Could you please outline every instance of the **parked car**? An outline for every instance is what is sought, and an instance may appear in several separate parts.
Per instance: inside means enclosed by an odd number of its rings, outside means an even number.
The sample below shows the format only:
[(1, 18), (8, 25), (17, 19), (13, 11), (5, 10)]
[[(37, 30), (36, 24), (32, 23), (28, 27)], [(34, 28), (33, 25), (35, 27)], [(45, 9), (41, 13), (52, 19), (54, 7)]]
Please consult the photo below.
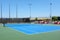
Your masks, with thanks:
[(54, 24), (58, 24), (58, 21), (54, 21)]
[(58, 21), (58, 24), (60, 24), (60, 21)]
[(43, 24), (48, 24), (48, 22), (46, 21), (38, 21), (38, 23)]
[(52, 23), (56, 24), (60, 24), (60, 21), (55, 21)]

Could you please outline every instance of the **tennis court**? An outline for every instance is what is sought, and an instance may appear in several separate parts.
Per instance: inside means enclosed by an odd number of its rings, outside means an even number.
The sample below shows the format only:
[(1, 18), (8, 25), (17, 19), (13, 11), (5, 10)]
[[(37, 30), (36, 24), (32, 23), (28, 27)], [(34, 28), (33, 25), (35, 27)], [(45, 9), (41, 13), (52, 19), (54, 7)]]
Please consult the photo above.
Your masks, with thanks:
[(6, 24), (6, 26), (15, 30), (23, 33), (26, 34), (30, 35), (31, 34), (36, 34), (49, 32), (60, 30), (60, 26), (52, 25), (39, 24)]
[[(43, 30), (43, 29), (41, 29), (42, 26), (46, 27), (47, 25), (45, 26), (45, 25), (40, 25), (40, 24), (6, 24), (6, 27), (3, 27), (2, 24), (0, 24), (0, 40), (60, 40), (60, 26), (50, 25), (50, 26), (55, 26), (55, 27), (48, 28), (52, 30), (46, 31), (46, 28), (45, 31), (42, 31), (46, 33), (41, 33), (41, 31), (40, 30)], [(28, 30), (29, 32), (32, 32), (32, 33), (25, 32)], [(29, 34), (32, 34), (32, 35), (29, 35)], [(51, 31), (50, 33), (49, 31)], [(23, 30), (23, 29), (25, 29)], [(24, 31), (24, 30), (26, 30)], [(35, 31), (33, 32), (33, 31)], [(36, 34), (36, 33), (38, 33)], [(36, 26), (37, 26), (37, 27)], [(26, 28), (25, 27), (26, 27)], [(28, 28), (28, 29), (27, 29)], [(51, 29), (52, 28), (52, 29)], [(54, 28), (54, 29), (53, 28)], [(48, 29), (47, 29), (48, 30)], [(53, 30), (52, 29), (53, 29)], [(39, 30), (39, 31), (38, 30)], [(56, 30), (56, 31), (55, 31)], [(28, 34), (28, 35), (27, 35)]]

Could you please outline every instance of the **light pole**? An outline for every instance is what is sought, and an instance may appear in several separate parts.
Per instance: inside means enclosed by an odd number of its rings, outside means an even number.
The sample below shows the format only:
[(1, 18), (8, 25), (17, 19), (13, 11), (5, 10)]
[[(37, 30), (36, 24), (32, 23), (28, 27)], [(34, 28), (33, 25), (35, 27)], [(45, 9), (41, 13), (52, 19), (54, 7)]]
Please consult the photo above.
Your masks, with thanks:
[(9, 6), (9, 23), (11, 19), (10, 18), (10, 3)]
[(1, 24), (2, 22), (2, 2), (1, 4)]
[(10, 17), (10, 3), (9, 5), (9, 19)]
[(1, 4), (1, 19), (2, 17), (2, 2)]
[(30, 19), (31, 17), (31, 8), (32, 4), (30, 2), (29, 6), (30, 14)]
[(16, 18), (18, 18), (18, 13), (17, 10), (18, 12), (17, 4), (16, 5)]
[(2, 21), (3, 17), (2, 19), (2, 2), (1, 4), (1, 23), (3, 23), (3, 27), (5, 27), (5, 21)]
[(51, 21), (50, 22), (52, 23), (52, 2), (51, 1), (53, 0), (50, 0), (50, 19)]

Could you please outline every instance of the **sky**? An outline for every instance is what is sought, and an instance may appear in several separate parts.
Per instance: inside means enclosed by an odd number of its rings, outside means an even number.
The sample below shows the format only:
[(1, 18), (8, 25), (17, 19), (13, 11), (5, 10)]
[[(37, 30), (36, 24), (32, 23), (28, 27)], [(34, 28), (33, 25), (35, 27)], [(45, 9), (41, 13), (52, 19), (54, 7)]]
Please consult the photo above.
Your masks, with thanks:
[[(17, 15), (18, 18), (31, 17), (29, 16), (34, 17), (50, 17), (50, 4), (50, 0), (0, 0), (0, 19), (1, 17), (1, 3), (2, 5), (2, 18), (9, 18), (9, 3), (10, 5), (10, 18), (16, 18), (16, 4), (17, 6), (17, 13), (18, 17)], [(60, 16), (60, 0), (51, 0), (52, 4), (51, 9), (52, 7), (52, 14), (51, 15), (54, 16)], [(30, 12), (30, 5), (29, 7), (30, 2), (32, 4), (31, 7), (31, 15)]]

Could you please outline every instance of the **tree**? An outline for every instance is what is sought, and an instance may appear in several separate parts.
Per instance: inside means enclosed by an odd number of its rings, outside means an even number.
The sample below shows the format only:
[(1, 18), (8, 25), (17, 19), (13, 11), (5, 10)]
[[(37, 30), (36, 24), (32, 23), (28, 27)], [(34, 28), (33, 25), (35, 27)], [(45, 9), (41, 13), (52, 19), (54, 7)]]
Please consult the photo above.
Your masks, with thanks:
[(35, 20), (37, 21), (38, 19), (36, 16)]
[(58, 17), (57, 16), (53, 16), (52, 19), (52, 21), (58, 21)]

